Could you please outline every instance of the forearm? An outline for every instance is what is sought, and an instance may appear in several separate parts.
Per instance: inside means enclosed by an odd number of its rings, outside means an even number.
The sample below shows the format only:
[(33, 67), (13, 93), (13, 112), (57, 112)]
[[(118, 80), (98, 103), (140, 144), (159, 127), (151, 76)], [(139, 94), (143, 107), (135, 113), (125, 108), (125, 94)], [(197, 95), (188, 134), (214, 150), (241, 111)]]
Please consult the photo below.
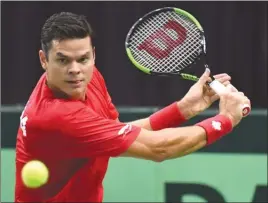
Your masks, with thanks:
[(177, 158), (188, 154), (197, 151), (205, 146), (206, 146), (207, 141), (206, 132), (202, 127), (196, 126), (191, 126), (189, 127), (184, 127), (169, 129), (165, 129), (157, 132), (155, 139), (159, 140), (158, 144), (159, 145), (154, 148), (156, 150), (155, 153), (159, 154), (163, 153), (162, 154), (164, 160)]
[(232, 122), (228, 117), (221, 115), (217, 115), (200, 122), (195, 125), (190, 127), (186, 127), (170, 129), (163, 130), (155, 133), (157, 134), (155, 138), (159, 141), (157, 141), (158, 148), (163, 150), (165, 153), (164, 159), (170, 159), (178, 157), (183, 156), (196, 151), (207, 145), (209, 145), (213, 143), (219, 139), (223, 136), (231, 132), (233, 127)]
[(134, 143), (133, 142), (126, 153), (122, 154), (122, 156), (128, 156), (156, 161), (158, 162), (183, 156), (196, 151), (207, 145), (211, 144), (232, 130), (232, 123), (230, 119), (222, 115), (217, 115), (207, 119), (194, 125), (194, 126), (185, 127), (169, 128), (161, 130), (155, 131), (149, 131), (142, 128), (140, 132)]

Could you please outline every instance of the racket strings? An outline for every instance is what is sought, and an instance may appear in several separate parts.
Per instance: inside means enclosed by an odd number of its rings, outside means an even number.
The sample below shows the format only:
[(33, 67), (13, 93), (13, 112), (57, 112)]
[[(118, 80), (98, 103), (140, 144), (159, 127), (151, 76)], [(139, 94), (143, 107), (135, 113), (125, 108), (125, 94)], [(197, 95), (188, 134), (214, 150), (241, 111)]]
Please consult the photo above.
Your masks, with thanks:
[[(153, 71), (160, 72), (169, 72), (178, 71), (186, 67), (190, 63), (195, 60), (200, 51), (200, 34), (198, 28), (196, 28), (195, 24), (187, 20), (187, 18), (169, 11), (169, 12), (162, 13), (154, 16), (149, 19), (144, 21), (138, 28), (132, 36), (130, 40), (129, 47), (132, 51), (135, 59), (137, 61), (142, 65), (148, 68)], [(176, 47), (168, 57), (161, 59), (152, 56), (145, 51), (139, 51), (137, 47), (149, 37), (153, 34), (170, 20), (174, 20), (184, 27), (187, 31), (187, 36), (183, 43)], [(177, 30), (179, 34), (172, 32), (172, 28), (176, 30), (173, 24), (170, 29), (171, 31), (167, 33), (174, 41), (179, 38), (178, 34), (183, 35), (182, 30)], [(167, 48), (165, 44), (158, 40), (153, 42), (161, 49), (164, 50)]]
[[(172, 60), (172, 66), (177, 64), (180, 68), (179, 70), (186, 66), (190, 63), (195, 60), (195, 59), (198, 54), (196, 51), (199, 50), (200, 44), (199, 45), (200, 36), (199, 32), (194, 24), (189, 22), (184, 16), (178, 16), (176, 17), (184, 19), (179, 21), (186, 29), (191, 31), (186, 33), (191, 37), (187, 37), (186, 42), (182, 44), (182, 46), (178, 48), (181, 49), (180, 52), (178, 52), (181, 57), (179, 60)], [(192, 43), (193, 41), (199, 43)], [(174, 16), (172, 16), (173, 18), (174, 20)], [(174, 55), (173, 55), (174, 57), (176, 56)], [(187, 42), (189, 41), (190, 43)]]
[[(155, 64), (156, 69), (153, 71), (160, 71), (158, 70), (157, 69), (157, 68), (163, 70), (164, 72), (163, 67), (161, 69), (160, 66), (161, 65), (163, 64), (159, 64), (159, 60), (155, 59), (153, 59), (153, 63)], [(184, 61), (185, 60), (179, 59), (183, 57), (183, 55), (181, 54), (179, 54), (179, 58), (176, 60), (172, 59), (171, 61), (174, 63), (178, 62), (179, 60), (185, 67)], [(173, 65), (175, 64), (170, 64), (167, 66), (165, 67), (172, 67), (173, 69), (177, 67)], [(164, 60), (162, 63), (166, 65), (167, 63), (168, 62)], [(171, 68), (166, 68), (165, 72), (166, 71), (171, 71), (173, 70), (168, 70)], [(187, 58), (184, 57), (186, 61), (186, 63), (188, 63)], [(160, 46), (161, 48), (162, 43)], [(143, 65), (145, 65), (144, 63)], [(179, 63), (178, 65), (180, 65)]]
[[(179, 57), (175, 59), (175, 55), (171, 55), (170, 58), (170, 62), (168, 66), (167, 65), (165, 70), (163, 70), (164, 69), (160, 67), (161, 64), (157, 63), (159, 60), (157, 61), (156, 59), (155, 61), (159, 66), (157, 66), (155, 70), (153, 70), (158, 72), (162, 69), (163, 71), (172, 72), (174, 68), (174, 70), (180, 70), (181, 69), (180, 64), (181, 63), (183, 64), (184, 62), (183, 57), (185, 58), (183, 54), (184, 52), (185, 54), (186, 49), (183, 48), (187, 48), (186, 47), (184, 42), (180, 48), (181, 49), (182, 49), (178, 54)], [(169, 19), (176, 20), (173, 15), (170, 14), (172, 13), (163, 13), (160, 15), (156, 16), (156, 19), (160, 26), (163, 24), (164, 24), (162, 19)], [(178, 30), (180, 36), (184, 34), (181, 30)], [(168, 59), (167, 59), (163, 61), (165, 65), (166, 64), (168, 63)], [(172, 25), (170, 30), (175, 29), (175, 27), (176, 26)], [(190, 33), (190, 34), (192, 38), (192, 33)], [(177, 38), (179, 38), (179, 36), (175, 36)], [(174, 45), (174, 40), (173, 43), (172, 45)], [(175, 34), (177, 35), (177, 33)], [(179, 69), (178, 68), (179, 66)]]
[[(171, 63), (168, 67), (165, 71), (169, 71), (167, 72), (174, 71), (171, 69), (176, 69), (178, 66), (180, 71), (181, 68), (182, 70), (182, 66), (186, 66), (189, 62), (185, 56), (189, 54), (190, 53), (186, 53), (191, 50), (193, 44), (189, 43), (186, 42), (189, 41), (196, 40), (198, 39), (193, 39), (197, 36), (192, 32), (188, 32), (187, 34), (189, 35), (186, 39), (187, 41), (183, 43), (179, 48), (180, 49), (178, 53), (179, 57), (174, 56), (176, 55), (171, 55), (170, 59)], [(162, 16), (157, 16), (158, 19), (157, 19), (161, 24), (161, 19), (167, 19), (169, 18), (173, 20), (176, 20), (173, 14), (171, 13), (162, 13)], [(188, 21), (180, 21), (182, 20), (178, 21), (185, 27), (189, 30), (189, 26), (190, 24), (190, 28), (194, 28), (194, 26), (193, 25), (188, 23)], [(154, 71), (158, 71), (160, 70), (157, 70), (162, 68), (158, 66), (158, 67), (159, 68)], [(164, 61), (164, 62), (166, 65), (168, 61)], [(179, 34), (184, 34), (180, 32)], [(198, 34), (197, 31), (196, 34)], [(191, 29), (193, 30), (195, 29)], [(194, 48), (196, 48), (195, 46)], [(173, 27), (174, 29), (174, 26)]]

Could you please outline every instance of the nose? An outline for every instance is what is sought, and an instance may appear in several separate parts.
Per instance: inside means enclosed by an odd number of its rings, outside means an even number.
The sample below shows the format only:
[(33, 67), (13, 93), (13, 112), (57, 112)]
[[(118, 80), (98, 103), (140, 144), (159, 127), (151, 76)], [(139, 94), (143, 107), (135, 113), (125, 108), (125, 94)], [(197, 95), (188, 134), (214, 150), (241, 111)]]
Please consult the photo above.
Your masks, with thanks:
[(68, 70), (68, 72), (69, 74), (76, 75), (80, 73), (81, 71), (78, 64), (74, 63), (72, 64), (71, 64)]

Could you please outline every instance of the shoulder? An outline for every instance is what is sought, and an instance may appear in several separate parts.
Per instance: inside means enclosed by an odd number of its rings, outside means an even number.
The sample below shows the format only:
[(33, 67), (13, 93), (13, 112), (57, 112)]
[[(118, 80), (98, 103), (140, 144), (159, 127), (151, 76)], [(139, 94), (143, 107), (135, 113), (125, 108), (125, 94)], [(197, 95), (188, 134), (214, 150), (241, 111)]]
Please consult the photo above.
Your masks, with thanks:
[(51, 107), (48, 111), (49, 116), (54, 119), (60, 120), (64, 120), (67, 116), (74, 115), (82, 111), (83, 111), (83, 109), (87, 107), (84, 103), (80, 101), (70, 100), (55, 100), (51, 105), (52, 109)]
[(63, 124), (64, 126), (66, 121), (71, 119), (75, 119), (75, 117), (83, 112), (83, 110), (86, 106), (82, 102), (78, 101), (71, 101), (55, 99), (53, 99), (49, 101), (44, 101), (36, 106), (31, 106), (30, 104), (25, 114), (29, 117), (28, 118), (29, 127), (31, 126), (34, 128), (48, 130), (54, 130), (60, 128)]
[(95, 76), (99, 79), (104, 80), (104, 79), (101, 73), (95, 65), (93, 72)]
[(93, 80), (99, 84), (100, 85), (106, 90), (106, 84), (103, 76), (99, 70), (98, 71), (97, 67), (94, 67), (93, 76)]

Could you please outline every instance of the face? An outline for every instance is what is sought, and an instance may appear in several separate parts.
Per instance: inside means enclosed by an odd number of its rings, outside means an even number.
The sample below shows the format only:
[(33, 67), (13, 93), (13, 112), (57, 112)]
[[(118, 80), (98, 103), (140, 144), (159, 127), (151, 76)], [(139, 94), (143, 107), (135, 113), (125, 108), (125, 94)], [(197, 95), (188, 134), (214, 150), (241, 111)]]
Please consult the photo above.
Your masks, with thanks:
[(47, 83), (50, 88), (57, 93), (61, 93), (68, 97), (72, 99), (84, 99), (86, 91), (87, 85), (90, 81), (92, 77), (94, 64), (95, 64), (95, 55), (94, 50), (91, 43), (90, 36), (82, 39), (70, 39), (58, 41), (54, 40), (48, 54), (48, 60), (45, 55), (45, 54), (41, 49), (39, 52), (40, 61), (43, 68), (46, 72), (47, 76)]

